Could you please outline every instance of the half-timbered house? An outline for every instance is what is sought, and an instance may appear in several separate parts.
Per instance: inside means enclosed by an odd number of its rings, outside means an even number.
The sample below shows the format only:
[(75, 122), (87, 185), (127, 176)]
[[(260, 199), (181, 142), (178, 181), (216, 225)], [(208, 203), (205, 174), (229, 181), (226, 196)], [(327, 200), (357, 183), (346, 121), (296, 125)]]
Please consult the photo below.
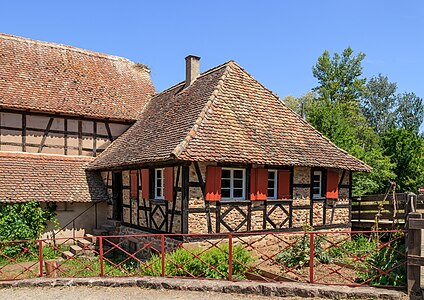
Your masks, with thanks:
[(250, 75), (236, 63), (231, 61), (200, 74), (200, 58), (190, 55), (186, 59), (186, 80), (152, 97), (143, 108), (136, 123), (118, 138), (89, 165), (89, 169), (99, 171), (113, 200), (111, 204), (109, 218), (121, 221), (120, 233), (144, 231), (184, 233), (203, 233), (237, 231), (292, 230), (306, 225), (319, 228), (350, 227), (350, 199), (352, 191), (352, 172), (370, 172), (369, 166), (337, 147), (284, 104), (279, 98)]
[(65, 227), (62, 232), (71, 230), (75, 234), (82, 234), (106, 220), (107, 203), (108, 197), (99, 173), (86, 171), (86, 166), (114, 140), (129, 128), (135, 121), (146, 103), (155, 93), (147, 67), (122, 58), (57, 44), (38, 41), (4, 34), (0, 34), (0, 202), (11, 203), (34, 200), (46, 203), (56, 203), (60, 225)]

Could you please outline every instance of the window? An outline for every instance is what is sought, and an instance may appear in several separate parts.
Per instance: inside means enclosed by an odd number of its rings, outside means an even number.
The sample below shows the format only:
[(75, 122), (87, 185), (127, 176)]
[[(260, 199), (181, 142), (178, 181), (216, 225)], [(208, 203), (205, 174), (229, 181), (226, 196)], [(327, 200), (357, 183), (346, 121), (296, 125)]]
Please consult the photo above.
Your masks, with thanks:
[(221, 179), (221, 198), (225, 200), (225, 199), (230, 200), (228, 199), (237, 200), (245, 200), (245, 169), (238, 169), (222, 168)]
[(268, 170), (268, 181), (267, 198), (270, 199), (277, 199), (277, 171), (275, 170)]
[(155, 169), (155, 195), (154, 193), (155, 199), (164, 199), (164, 169), (162, 168), (158, 169)]
[(314, 171), (313, 174), (313, 179), (312, 183), (313, 191), (313, 198), (316, 199), (321, 198), (322, 196), (322, 171)]

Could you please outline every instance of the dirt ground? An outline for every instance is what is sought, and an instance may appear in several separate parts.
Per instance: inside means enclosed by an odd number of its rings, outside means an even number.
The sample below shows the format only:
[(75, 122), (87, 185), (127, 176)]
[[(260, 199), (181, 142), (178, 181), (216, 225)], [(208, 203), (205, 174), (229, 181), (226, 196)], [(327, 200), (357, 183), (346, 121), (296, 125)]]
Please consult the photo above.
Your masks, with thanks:
[(227, 300), (236, 300), (249, 299), (253, 300), (280, 299), (314, 299), (319, 300), (319, 298), (289, 298), (269, 297), (253, 295), (226, 294), (220, 293), (187, 291), (165, 290), (159, 290), (145, 289), (137, 287), (88, 287), (80, 286), (72, 287), (32, 287), (10, 288), (0, 289), (0, 299), (30, 299), (51, 300), (55, 299), (66, 300), (109, 300), (129, 299), (133, 300), (142, 299), (153, 299), (157, 300), (174, 299), (182, 299)]

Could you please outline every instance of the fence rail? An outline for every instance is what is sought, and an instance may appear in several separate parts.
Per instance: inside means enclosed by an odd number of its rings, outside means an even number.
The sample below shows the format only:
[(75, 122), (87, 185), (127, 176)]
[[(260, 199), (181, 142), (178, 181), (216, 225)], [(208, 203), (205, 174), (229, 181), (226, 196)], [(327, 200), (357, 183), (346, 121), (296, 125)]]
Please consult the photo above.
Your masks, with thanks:
[(409, 212), (414, 212), (420, 210), (424, 211), (424, 195), (416, 195), (412, 193), (398, 193), (385, 195), (384, 194), (356, 197), (352, 199), (352, 207), (351, 216), (353, 229), (371, 229), (376, 227), (381, 228), (392, 228), (396, 225), (404, 226)]
[(154, 234), (47, 239), (31, 241), (0, 242), (0, 280), (14, 280), (44, 276), (53, 277), (143, 276), (153, 276), (221, 279), (233, 281), (250, 280), (269, 282), (296, 282), (358, 286), (366, 285), (377, 286), (405, 286), (406, 263), (404, 231), (398, 230), (391, 231), (283, 232), (244, 234), (229, 233), (221, 234), (196, 235)]

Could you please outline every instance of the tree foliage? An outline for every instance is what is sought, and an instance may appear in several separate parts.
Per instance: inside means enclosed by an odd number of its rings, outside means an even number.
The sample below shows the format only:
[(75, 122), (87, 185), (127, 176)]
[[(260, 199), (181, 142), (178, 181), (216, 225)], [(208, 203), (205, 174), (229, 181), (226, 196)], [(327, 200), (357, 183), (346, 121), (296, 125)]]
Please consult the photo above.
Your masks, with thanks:
[(54, 206), (50, 206), (45, 209), (41, 207), (39, 202), (33, 201), (29, 201), (31, 202), (8, 204), (4, 204), (0, 206), (0, 241), (31, 240), (37, 239), (41, 236), (49, 222), (56, 222), (56, 215), (54, 211)]
[(362, 67), (361, 63), (366, 54), (361, 53), (354, 55), (353, 50), (349, 47), (340, 55), (336, 53), (331, 58), (328, 50), (324, 52), (313, 68), (313, 75), (317, 78), (319, 85), (314, 88), (316, 95), (312, 105), (308, 106), (306, 115), (309, 122), (339, 147), (370, 165), (375, 170), (370, 174), (355, 174), (354, 181), (354, 194), (359, 195), (384, 191), (390, 179), (396, 177), (392, 171), (393, 165), (388, 157), (383, 154), (383, 150), (381, 146), (379, 137), (370, 125), (361, 108), (360, 100), (366, 92), (366, 79), (362, 77)]
[(373, 77), (367, 82), (362, 100), (361, 107), (364, 114), (372, 128), (376, 131), (377, 134), (382, 134), (386, 132), (395, 125), (396, 117), (396, 105), (397, 101), (396, 92), (397, 87), (396, 83), (389, 82), (387, 77), (380, 74), (376, 77)]
[(299, 114), (306, 116), (306, 120), (338, 146), (354, 156), (362, 160), (373, 168), (372, 173), (355, 173), (353, 179), (353, 195), (359, 195), (385, 192), (392, 182), (397, 182), (397, 192), (410, 191), (417, 192), (417, 188), (424, 185), (424, 137), (420, 131), (424, 118), (424, 104), (422, 99), (413, 93), (407, 93), (397, 94), (397, 84), (389, 81), (388, 77), (380, 74), (367, 80), (362, 75), (362, 64), (365, 54), (361, 52), (355, 55), (352, 49), (348, 46), (341, 54), (335, 53), (332, 57), (327, 50), (319, 57), (312, 69), (313, 75), (318, 80), (318, 85), (305, 95), (299, 98), (288, 96), (284, 99), (285, 103)]

